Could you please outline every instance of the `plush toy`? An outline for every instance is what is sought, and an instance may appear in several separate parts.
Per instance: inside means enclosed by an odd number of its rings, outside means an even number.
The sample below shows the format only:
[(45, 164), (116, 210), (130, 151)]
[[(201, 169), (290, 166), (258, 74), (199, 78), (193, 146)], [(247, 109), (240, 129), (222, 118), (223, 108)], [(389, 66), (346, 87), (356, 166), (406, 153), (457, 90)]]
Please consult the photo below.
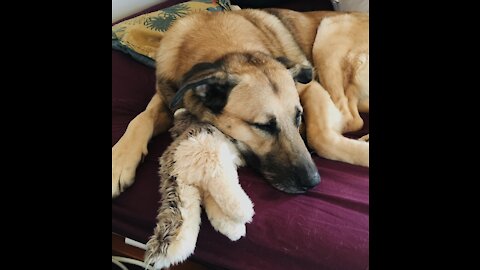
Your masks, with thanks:
[(180, 109), (175, 112), (174, 119), (174, 126), (169, 130), (174, 140), (160, 158), (160, 170), (161, 182), (160, 186), (161, 204), (157, 217), (157, 224), (153, 235), (148, 242), (145, 260), (148, 264), (154, 263), (155, 269), (160, 269), (183, 261), (192, 254), (195, 248), (201, 220), (201, 203), (204, 207), (208, 218), (215, 229), (234, 242), (246, 234), (245, 224), (251, 222), (254, 213), (252, 201), (243, 190), (238, 181), (237, 167), (245, 164), (242, 157), (228, 137), (211, 125), (199, 121), (184, 109)]

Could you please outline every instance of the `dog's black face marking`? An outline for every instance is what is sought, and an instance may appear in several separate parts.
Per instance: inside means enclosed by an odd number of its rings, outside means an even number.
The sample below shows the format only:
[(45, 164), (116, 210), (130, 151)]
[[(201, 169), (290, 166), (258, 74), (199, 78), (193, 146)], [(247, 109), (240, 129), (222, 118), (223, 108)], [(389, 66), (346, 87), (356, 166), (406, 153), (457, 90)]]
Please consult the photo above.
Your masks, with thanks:
[(261, 172), (261, 168), (262, 168), (260, 159), (254, 152), (250, 151), (246, 150), (248, 151), (240, 151), (245, 161), (249, 166), (250, 167), (259, 172)]
[(205, 73), (210, 73), (221, 69), (221, 68), (223, 61), (217, 61), (212, 63), (210, 62), (202, 62), (194, 65), (188, 72), (183, 75), (182, 81), (185, 82), (189, 81), (193, 78), (201, 76)]
[(278, 127), (277, 122), (275, 117), (273, 117), (266, 123), (254, 123), (250, 124), (252, 125), (256, 128), (261, 130), (269, 134), (270, 135), (277, 135), (280, 131), (280, 129)]
[(276, 60), (283, 64), (287, 69), (292, 68), (295, 64), (295, 63), (286, 57), (284, 56), (279, 56), (281, 57), (277, 57)]
[(212, 113), (217, 114), (221, 113), (227, 102), (229, 94), (234, 85), (227, 82), (228, 83), (211, 82), (213, 83), (206, 83), (195, 88), (194, 91), (206, 107), (210, 109)]
[(223, 67), (223, 59), (220, 59), (212, 63), (199, 63), (192, 67), (183, 77), (180, 89), (176, 93), (172, 101), (170, 106), (172, 109), (177, 107), (182, 100), (187, 91), (193, 90), (194, 95), (198, 97), (205, 107), (209, 109), (213, 114), (217, 114), (221, 113), (227, 102), (231, 90), (237, 83), (229, 77)]

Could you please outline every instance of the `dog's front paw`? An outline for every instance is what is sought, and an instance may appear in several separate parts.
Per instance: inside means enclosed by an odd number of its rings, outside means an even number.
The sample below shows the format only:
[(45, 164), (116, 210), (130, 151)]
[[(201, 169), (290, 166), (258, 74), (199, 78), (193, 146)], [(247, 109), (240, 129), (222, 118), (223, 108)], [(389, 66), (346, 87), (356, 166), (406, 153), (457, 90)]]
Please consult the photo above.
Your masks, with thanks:
[(146, 147), (142, 147), (134, 144), (130, 145), (122, 138), (112, 148), (112, 198), (117, 196), (126, 188), (133, 184), (135, 175), (136, 169), (142, 157), (146, 155), (148, 151)]

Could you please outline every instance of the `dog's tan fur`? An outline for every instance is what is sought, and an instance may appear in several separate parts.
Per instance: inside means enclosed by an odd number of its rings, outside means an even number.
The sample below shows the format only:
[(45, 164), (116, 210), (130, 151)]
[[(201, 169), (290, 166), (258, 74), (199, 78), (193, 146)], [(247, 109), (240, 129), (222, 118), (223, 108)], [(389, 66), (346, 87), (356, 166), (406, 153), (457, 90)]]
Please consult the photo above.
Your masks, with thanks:
[[(363, 123), (358, 111), (368, 112), (369, 104), (368, 68), (369, 64), (368, 43), (368, 15), (357, 13), (346, 14), (322, 11), (303, 13), (280, 9), (256, 10), (246, 10), (221, 13), (200, 12), (192, 14), (176, 21), (163, 38), (157, 54), (157, 93), (144, 111), (130, 123), (124, 135), (112, 149), (112, 196), (118, 195), (122, 189), (133, 182), (136, 167), (142, 156), (147, 153), (147, 143), (152, 136), (169, 128), (172, 120), (168, 106), (179, 88), (198, 79), (210, 76), (222, 81), (235, 81), (235, 87), (228, 96), (228, 101), (219, 113), (214, 113), (203, 104), (197, 90), (185, 92), (182, 105), (203, 121), (211, 123), (223, 132), (241, 142), (240, 146), (255, 150), (257, 156), (268, 155), (278, 157), (275, 162), (282, 163), (286, 167), (302, 160), (311, 161), (307, 151), (299, 150), (305, 147), (296, 127), (290, 123), (296, 109), (303, 109), (308, 144), (321, 156), (363, 166), (369, 166), (369, 142), (344, 138), (343, 133), (362, 129)], [(268, 136), (252, 127), (252, 123), (265, 123), (273, 114), (281, 132), (276, 138)], [(305, 84), (293, 82), (291, 75), (296, 76), (301, 68), (313, 66), (317, 79)], [(196, 64), (204, 62), (212, 63), (222, 58), (221, 69), (201, 71), (186, 76)], [(293, 63), (288, 70), (273, 58), (286, 57)], [(268, 178), (268, 170), (264, 175)]]

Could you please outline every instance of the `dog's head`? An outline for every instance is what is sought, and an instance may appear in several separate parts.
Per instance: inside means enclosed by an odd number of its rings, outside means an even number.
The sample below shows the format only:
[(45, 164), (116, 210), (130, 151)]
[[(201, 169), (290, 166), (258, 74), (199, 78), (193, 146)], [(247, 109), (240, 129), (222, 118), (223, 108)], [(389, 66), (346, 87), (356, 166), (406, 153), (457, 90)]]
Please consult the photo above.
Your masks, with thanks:
[(232, 137), (249, 165), (262, 173), (266, 180), (276, 188), (289, 193), (301, 193), (318, 184), (320, 179), (317, 169), (299, 133), (299, 128), (302, 116), (302, 108), (295, 85), (295, 80), (304, 83), (311, 81), (313, 73), (311, 67), (295, 64), (283, 57), (275, 59), (262, 53), (235, 53), (227, 55), (212, 63), (201, 63), (196, 65), (184, 75), (180, 89), (173, 99), (171, 106), (175, 107), (183, 100), (184, 107), (201, 120), (211, 123), (224, 133)]

